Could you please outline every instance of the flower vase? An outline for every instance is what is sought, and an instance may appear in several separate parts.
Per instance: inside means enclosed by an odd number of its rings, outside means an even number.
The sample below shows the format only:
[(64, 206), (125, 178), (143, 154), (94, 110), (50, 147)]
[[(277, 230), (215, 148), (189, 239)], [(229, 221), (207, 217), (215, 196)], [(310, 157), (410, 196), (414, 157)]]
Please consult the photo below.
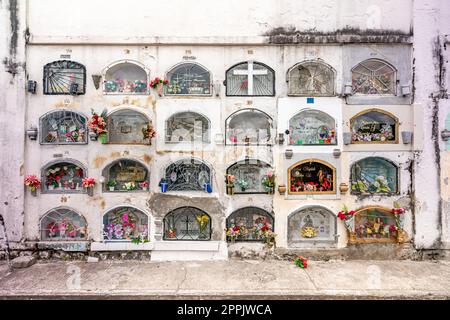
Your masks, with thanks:
[(53, 191), (55, 188), (55, 186), (53, 185), (49, 185), (48, 188), (49, 191)]
[(163, 193), (166, 193), (168, 188), (168, 183), (162, 183), (160, 184), (161, 188), (161, 192)]
[(406, 232), (402, 229), (398, 229), (397, 232), (397, 243), (402, 244), (402, 243), (406, 243), (408, 240), (408, 236)]
[(88, 186), (87, 191), (88, 196), (91, 196), (91, 198), (94, 194), (94, 189), (93, 187), (89, 187)]
[(230, 184), (227, 184), (227, 194), (230, 195), (234, 195), (234, 185)]
[(356, 244), (357, 240), (356, 233), (354, 232), (350, 232), (349, 235), (349, 244)]
[(160, 98), (161, 96), (162, 98), (163, 90), (163, 84), (161, 83), (160, 82), (157, 86), (156, 90)]
[(109, 187), (109, 191), (111, 192), (115, 191), (115, 187)]
[(103, 144), (106, 144), (107, 140), (107, 134), (105, 133), (103, 133), (98, 136), (99, 137), (99, 141)]
[(33, 188), (35, 189), (31, 189), (31, 195), (35, 197), (37, 197), (37, 189)]
[(205, 182), (204, 187), (205, 192), (210, 193), (212, 193), (213, 192), (212, 187), (210, 183), (206, 183)]
[(148, 191), (148, 187), (142, 187), (142, 191)]

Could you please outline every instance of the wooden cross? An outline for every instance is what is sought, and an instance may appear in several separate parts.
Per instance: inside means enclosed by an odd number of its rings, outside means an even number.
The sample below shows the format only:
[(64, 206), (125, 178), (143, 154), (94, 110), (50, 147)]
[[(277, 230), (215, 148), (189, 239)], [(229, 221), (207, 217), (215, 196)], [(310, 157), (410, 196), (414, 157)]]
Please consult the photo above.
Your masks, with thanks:
[(257, 70), (253, 69), (254, 63), (253, 61), (248, 61), (248, 69), (246, 70), (234, 70), (233, 73), (235, 75), (246, 75), (247, 77), (248, 83), (247, 87), (248, 91), (247, 94), (251, 96), (255, 93), (253, 91), (254, 87), (253, 86), (254, 76), (259, 75), (267, 75), (268, 73), (267, 69), (261, 70)]

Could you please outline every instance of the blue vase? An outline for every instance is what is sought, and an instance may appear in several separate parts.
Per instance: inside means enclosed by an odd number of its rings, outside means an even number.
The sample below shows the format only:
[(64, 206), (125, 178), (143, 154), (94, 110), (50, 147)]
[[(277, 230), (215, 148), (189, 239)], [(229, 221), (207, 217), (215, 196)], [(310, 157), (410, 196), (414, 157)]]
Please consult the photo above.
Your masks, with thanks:
[(163, 193), (166, 193), (167, 192), (168, 184), (169, 183), (162, 183), (160, 184), (161, 188), (161, 192)]
[(204, 183), (204, 188), (205, 192), (210, 193), (212, 193), (213, 189), (212, 191), (212, 187), (210, 183), (206, 183), (205, 185)]

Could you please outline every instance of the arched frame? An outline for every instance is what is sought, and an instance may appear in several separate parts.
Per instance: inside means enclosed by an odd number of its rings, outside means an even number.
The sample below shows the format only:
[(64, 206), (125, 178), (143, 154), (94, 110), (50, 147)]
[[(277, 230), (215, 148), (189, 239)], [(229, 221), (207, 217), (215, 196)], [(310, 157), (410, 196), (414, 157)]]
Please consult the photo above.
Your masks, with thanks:
[[(164, 139), (165, 143), (172, 144), (176, 144), (183, 143), (181, 144), (200, 143), (210, 143), (211, 141), (211, 122), (209, 118), (205, 115), (201, 113), (195, 111), (191, 111), (187, 110), (188, 111), (183, 111), (177, 112), (169, 116), (165, 121), (165, 135)], [(207, 126), (207, 130), (205, 138), (205, 134), (203, 131), (202, 133), (202, 141), (189, 141), (177, 141), (179, 142), (168, 141), (169, 132), (169, 126), (168, 128), (169, 123), (175, 116), (183, 114), (187, 114), (190, 113), (198, 116), (200, 117), (206, 122)], [(203, 126), (203, 122), (202, 125), (202, 131), (204, 130)], [(173, 132), (170, 133), (173, 134)]]
[[(293, 248), (298, 247), (298, 245), (304, 244), (307, 245), (313, 243), (322, 243), (331, 245), (337, 243), (338, 236), (337, 232), (337, 218), (333, 211), (326, 207), (322, 205), (318, 204), (307, 205), (303, 206), (292, 212), (287, 216), (286, 221), (287, 230), (286, 234), (288, 246)], [(327, 214), (329, 219), (332, 220), (330, 227), (332, 228), (330, 231), (330, 237), (327, 239), (316, 239), (312, 238), (310, 239), (306, 238), (300, 241), (293, 241), (290, 236), (291, 232), (290, 228), (292, 219), (297, 215), (304, 214), (305, 211), (312, 208), (316, 208), (322, 210)], [(300, 229), (295, 231), (300, 232)]]
[[(153, 126), (152, 120), (151, 120), (150, 116), (141, 110), (138, 109), (133, 107), (127, 106), (125, 107), (118, 108), (107, 113), (107, 128), (109, 129), (107, 133), (107, 140), (106, 144), (129, 145), (151, 145), (151, 137), (148, 139), (149, 143), (135, 142), (111, 142), (110, 135), (111, 118), (123, 112), (135, 113), (136, 115), (140, 116), (146, 120), (147, 120), (147, 126)], [(134, 128), (138, 131), (140, 130), (139, 134), (142, 134), (141, 133), (144, 128)], [(128, 130), (133, 130), (133, 127), (134, 126), (128, 126), (131, 128)], [(142, 140), (147, 140), (143, 138)]]
[[(195, 192), (200, 191), (204, 191), (204, 186), (198, 180), (202, 179), (202, 183), (208, 183), (213, 184), (214, 176), (213, 166), (203, 159), (195, 157), (190, 157), (188, 158), (181, 158), (175, 161), (171, 161), (166, 163), (162, 170), (161, 175), (163, 179), (165, 179), (168, 184), (167, 191), (169, 192), (186, 191), (191, 191)], [(198, 171), (198, 177), (196, 183), (192, 181), (185, 181), (181, 185), (178, 183), (174, 184), (178, 179), (178, 175), (179, 171), (173, 169), (177, 169), (177, 166), (183, 165), (189, 163), (197, 166), (196, 170)], [(174, 172), (175, 172), (175, 176), (172, 176)], [(208, 173), (208, 177), (204, 176)], [(171, 173), (168, 172), (172, 169)]]
[[(235, 64), (226, 70), (225, 75), (225, 79), (224, 83), (226, 87), (226, 96), (256, 97), (260, 97), (267, 96), (272, 97), (276, 94), (275, 90), (276, 76), (275, 72), (272, 68), (265, 64), (257, 61), (242, 61), (240, 62)], [(268, 70), (268, 74), (271, 73), (273, 77), (273, 82), (271, 88), (271, 94), (264, 94), (260, 95), (256, 94), (230, 94), (229, 92), (229, 88), (228, 77), (230, 72), (235, 68), (239, 66), (246, 64), (258, 65), (267, 69)], [(247, 87), (248, 85), (249, 81), (248, 72), (247, 75)], [(250, 81), (253, 82), (253, 79)], [(253, 92), (253, 87), (252, 90)]]
[[(171, 81), (170, 76), (172, 72), (178, 68), (183, 66), (184, 65), (193, 65), (198, 67), (204, 70), (209, 76), (209, 93), (186, 93), (188, 94), (168, 93), (169, 89), (167, 86), (165, 89), (165, 95), (168, 96), (174, 97), (179, 96), (186, 96), (207, 97), (211, 97), (212, 95), (213, 81), (212, 72), (207, 68), (203, 65), (197, 62), (189, 61), (183, 61), (185, 62), (180, 62), (177, 64), (173, 66), (166, 72), (165, 77), (169, 82)], [(171, 83), (169, 83), (170, 87)]]
[[(149, 169), (146, 164), (139, 160), (132, 158), (121, 158), (113, 161), (104, 167), (102, 171), (102, 176), (105, 178), (109, 178), (109, 171), (110, 169), (121, 161), (132, 162), (142, 167), (145, 171), (145, 175), (144, 179), (139, 179), (135, 181), (127, 181), (130, 182), (146, 182), (150, 184), (150, 179), (151, 173)], [(107, 185), (108, 181), (110, 181), (109, 179), (105, 179), (105, 181), (102, 185), (103, 192), (147, 192), (147, 190), (142, 190), (142, 188), (138, 185), (136, 185), (136, 189), (132, 190), (127, 190), (123, 191), (119, 190), (110, 191)]]
[(350, 128), (351, 134), (353, 131), (353, 124), (356, 119), (363, 115), (371, 112), (375, 112), (380, 113), (391, 118), (395, 121), (395, 140), (393, 141), (366, 141), (368, 142), (362, 141), (353, 141), (353, 137), (351, 144), (398, 144), (399, 142), (399, 127), (400, 125), (399, 120), (396, 116), (389, 112), (378, 108), (371, 108), (362, 111), (355, 115), (350, 119)]
[[(357, 95), (390, 96), (396, 96), (398, 90), (397, 88), (398, 72), (397, 68), (392, 64), (385, 60), (381, 59), (373, 58), (369, 58), (356, 64), (351, 70), (352, 84), (352, 90), (353, 94)], [(365, 74), (370, 77), (369, 81), (370, 80), (376, 79), (379, 83), (383, 84), (382, 80), (375, 77), (381, 77), (381, 75), (377, 75), (374, 73), (378, 70), (372, 70), (367, 66), (363, 64), (378, 63), (383, 66), (380, 68), (386, 68), (390, 69), (390, 70), (393, 75), (392, 83), (392, 93), (363, 93), (357, 92), (357, 89), (355, 89), (354, 76), (357, 68), (362, 67), (369, 70), (368, 74)], [(366, 79), (362, 84), (367, 81)]]
[[(260, 160), (254, 159), (245, 159), (236, 162), (227, 167), (226, 172), (226, 174), (232, 174), (234, 175), (232, 170), (236, 167), (249, 165), (258, 167), (261, 170), (266, 172), (274, 170), (270, 164)], [(269, 190), (265, 191), (251, 192), (240, 191), (242, 192), (239, 192), (236, 186), (235, 189), (234, 194), (270, 194)], [(234, 183), (239, 185), (238, 180), (239, 177), (236, 177), (237, 181)], [(259, 182), (260, 185), (262, 185), (262, 178)]]
[[(226, 219), (226, 225), (227, 229), (237, 225), (231, 221), (237, 218), (235, 217), (241, 215), (245, 216), (253, 213), (250, 211), (255, 211), (254, 215), (255, 214), (268, 220), (270, 227), (270, 229), (273, 233), (275, 230), (275, 216), (273, 212), (269, 212), (259, 207), (252, 206), (248, 206), (237, 209), (230, 214)], [(244, 224), (238, 224), (238, 226), (242, 226), (249, 230), (253, 228), (257, 228), (259, 225), (255, 225), (255, 221), (251, 220), (245, 219)], [(261, 242), (265, 240), (261, 238), (260, 239), (251, 237), (245, 238), (237, 238), (236, 241), (239, 242)]]
[[(392, 218), (393, 222), (395, 221), (394, 215), (392, 214), (391, 209), (380, 206), (367, 206), (365, 207), (359, 208), (359, 209), (355, 211), (354, 220), (355, 218), (353, 229), (353, 230), (357, 235), (357, 230), (358, 216), (359, 216), (364, 212), (370, 210), (375, 210), (379, 211), (384, 214), (389, 218)], [(362, 239), (357, 237), (356, 235), (356, 239), (355, 243), (363, 244), (380, 243), (396, 243), (397, 241), (397, 237), (390, 237), (387, 239)]]
[[(383, 157), (375, 156), (371, 156), (369, 157), (365, 157), (353, 162), (351, 165), (350, 170), (350, 183), (353, 184), (349, 187), (353, 187), (352, 186), (355, 181), (354, 172), (353, 167), (362, 161), (370, 159), (377, 159), (382, 160), (390, 164), (396, 171), (395, 179), (396, 179), (395, 187), (397, 192), (381, 193), (382, 192), (376, 193), (370, 193), (368, 194), (375, 195), (396, 195), (400, 194), (401, 180), (400, 170), (400, 166), (398, 164), (391, 160)], [(354, 194), (362, 194), (359, 192), (354, 192), (352, 189), (351, 193)]]
[[(112, 63), (103, 69), (102, 75), (103, 79), (103, 87), (102, 85), (104, 95), (146, 95), (150, 92), (148, 87), (150, 80), (150, 70), (143, 64), (138, 61), (134, 60), (125, 59), (123, 60), (119, 60)], [(107, 92), (106, 87), (107, 81), (111, 80), (107, 80), (107, 76), (108, 72), (111, 69), (120, 65), (123, 64), (129, 64), (138, 67), (144, 71), (146, 75), (146, 84), (145, 82), (146, 87), (145, 92)]]
[[(43, 95), (84, 95), (86, 92), (86, 67), (81, 63), (69, 60), (58, 60), (46, 64), (43, 69)], [(75, 90), (73, 93), (72, 85), (76, 85)], [(69, 75), (70, 72), (66, 72), (71, 69), (73, 73)], [(61, 70), (66, 70), (65, 72), (61, 72)], [(50, 69), (54, 68), (54, 70)]]
[[(60, 110), (56, 109), (48, 112), (42, 115), (39, 119), (39, 128), (40, 126), (39, 135), (39, 140), (41, 145), (77, 145), (88, 144), (88, 132), (89, 132), (87, 124), (88, 122), (88, 117), (84, 114), (78, 111), (73, 110), (63, 109)], [(44, 138), (44, 126), (48, 125), (45, 122), (53, 115), (57, 115), (59, 114), (63, 114), (65, 119), (71, 117), (73, 121), (73, 124), (79, 123), (84, 126), (81, 128), (76, 128), (72, 133), (76, 131), (78, 137), (74, 138), (73, 133), (70, 137), (70, 139), (76, 139), (77, 141), (50, 142), (46, 142), (43, 140), (47, 139), (49, 134)], [(52, 126), (53, 131), (60, 131), (61, 128), (54, 122)], [(63, 134), (63, 132), (59, 132), (59, 134)], [(80, 133), (84, 134), (80, 137)], [(58, 132), (56, 138), (58, 137)], [(54, 126), (58, 126), (55, 128)]]
[[(319, 159), (312, 158), (312, 159), (303, 160), (298, 162), (291, 166), (288, 170), (288, 194), (291, 195), (336, 195), (337, 193), (337, 188), (336, 190), (337, 183), (336, 168), (327, 162), (324, 161)], [(291, 191), (291, 179), (292, 175), (291, 174), (293, 169), (298, 166), (303, 165), (301, 164), (314, 163), (312, 162), (321, 164), (327, 167), (332, 170), (333, 178), (333, 191), (327, 191), (319, 192), (321, 191), (311, 192), (295, 192)]]
[(151, 241), (154, 237), (153, 218), (151, 214), (146, 210), (140, 208), (134, 205), (130, 204), (124, 204), (120, 205), (117, 205), (106, 210), (102, 213), (101, 217), (101, 221), (102, 229), (100, 232), (100, 237), (101, 241), (106, 242), (123, 242), (127, 240), (111, 240), (105, 239), (105, 234), (104, 219), (106, 215), (115, 210), (119, 210), (122, 208), (130, 208), (139, 212), (146, 216), (147, 220), (147, 225), (146, 223), (147, 231), (147, 239)]
[[(288, 84), (288, 96), (312, 96), (323, 97), (334, 96), (336, 92), (336, 70), (330, 65), (319, 59), (315, 60), (306, 60), (298, 63), (289, 68), (286, 74), (286, 81)], [(316, 64), (321, 67), (330, 72), (331, 77), (330, 82), (331, 80), (331, 92), (323, 93), (316, 93), (318, 92), (310, 93), (291, 93), (291, 73), (296, 69), (307, 65), (311, 65)]]
[(43, 186), (41, 189), (42, 194), (57, 194), (80, 193), (86, 193), (87, 191), (81, 185), (79, 190), (50, 190), (44, 185), (47, 180), (46, 175), (46, 171), (51, 167), (58, 164), (62, 164), (67, 163), (75, 166), (83, 170), (83, 174), (82, 178), (83, 178), (88, 176), (88, 172), (87, 167), (79, 161), (74, 159), (68, 158), (60, 158), (62, 159), (54, 160), (49, 162), (41, 168), (41, 181)]
[[(196, 207), (188, 206), (180, 207), (172, 210), (166, 214), (163, 220), (163, 241), (210, 241), (212, 237), (212, 219), (210, 215), (203, 210)], [(180, 222), (186, 226), (185, 233), (183, 236), (178, 235), (180, 230), (175, 229), (180, 226), (179, 221), (175, 219), (177, 214), (182, 215), (178, 218), (186, 217), (188, 219)], [(201, 229), (202, 222), (204, 227), (203, 232)], [(192, 224), (196, 225), (198, 229), (192, 227)], [(203, 221), (204, 217), (207, 217), (207, 221)], [(197, 238), (195, 235), (198, 231)], [(189, 218), (193, 218), (190, 221)], [(198, 219), (201, 219), (201, 223)]]
[[(225, 145), (230, 145), (234, 146), (239, 145), (272, 145), (273, 140), (275, 131), (273, 127), (273, 120), (271, 116), (265, 112), (261, 110), (254, 108), (246, 108), (237, 111), (233, 113), (228, 116), (225, 122)], [(229, 126), (231, 121), (235, 118), (247, 113), (254, 113), (265, 118), (268, 124), (269, 134), (265, 143), (259, 143), (259, 133), (257, 133), (258, 137), (258, 142), (238, 142), (234, 143), (229, 141), (229, 133), (231, 130)]]
[[(338, 128), (336, 119), (327, 112), (315, 109), (310, 109), (306, 108), (293, 115), (288, 121), (289, 133), (288, 140), (289, 138), (288, 144), (291, 146), (323, 146), (327, 145), (329, 146), (338, 144)], [(330, 129), (329, 130), (326, 137), (323, 137), (323, 143), (320, 142), (320, 138), (318, 139), (319, 143), (311, 144), (307, 143), (295, 144), (297, 143), (292, 143), (293, 139), (293, 133), (291, 129), (291, 125), (295, 118), (299, 117), (305, 113), (316, 113), (327, 120), (328, 122), (332, 123), (332, 127), (326, 129)], [(329, 140), (327, 144), (327, 140)], [(325, 121), (322, 122), (325, 123)]]
[[(88, 238), (88, 226), (86, 218), (76, 210), (72, 208), (64, 206), (60, 206), (51, 209), (41, 216), (39, 220), (39, 239), (42, 241), (50, 241), (54, 242), (69, 241), (86, 241)], [(72, 239), (66, 240), (68, 239), (57, 239), (51, 240), (47, 239), (47, 240), (43, 238), (43, 232), (48, 230), (43, 228), (42, 224), (47, 217), (58, 210), (65, 210), (77, 215), (84, 224), (83, 229), (84, 233), (84, 237), (80, 238)], [(71, 232), (70, 229), (69, 232)]]

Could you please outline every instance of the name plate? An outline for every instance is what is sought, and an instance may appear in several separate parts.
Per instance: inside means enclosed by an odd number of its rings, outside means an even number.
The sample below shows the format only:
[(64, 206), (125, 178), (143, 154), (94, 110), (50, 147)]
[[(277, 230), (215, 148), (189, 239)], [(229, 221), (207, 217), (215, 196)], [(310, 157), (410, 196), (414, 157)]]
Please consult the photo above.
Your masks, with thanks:
[(63, 243), (59, 242), (52, 243), (48, 242), (40, 242), (42, 243), (38, 243), (38, 249), (43, 249), (60, 250), (68, 252), (84, 252), (88, 251), (89, 242), (72, 242), (68, 243), (68, 242)]

